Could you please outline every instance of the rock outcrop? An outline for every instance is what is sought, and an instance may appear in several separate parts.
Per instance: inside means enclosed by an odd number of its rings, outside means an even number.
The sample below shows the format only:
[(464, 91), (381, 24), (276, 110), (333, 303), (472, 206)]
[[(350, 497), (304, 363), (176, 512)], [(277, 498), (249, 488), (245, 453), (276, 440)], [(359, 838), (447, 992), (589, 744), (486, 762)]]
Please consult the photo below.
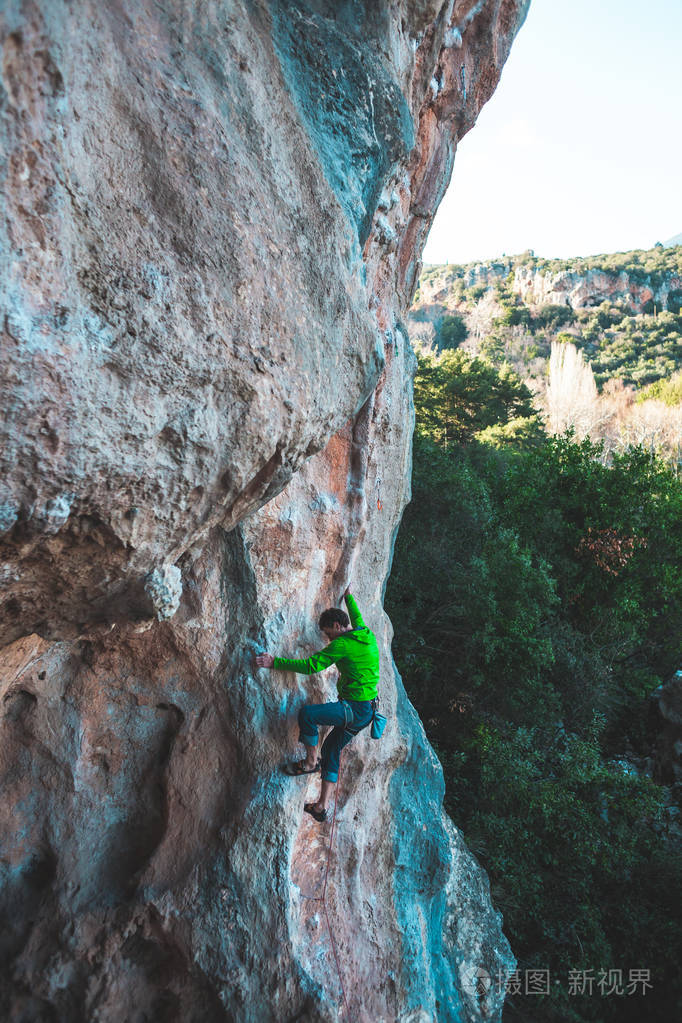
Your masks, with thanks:
[(682, 278), (672, 275), (663, 281), (657, 281), (648, 275), (634, 276), (626, 271), (616, 272), (592, 269), (583, 272), (577, 271), (540, 272), (536, 270), (520, 267), (515, 271), (512, 289), (527, 304), (544, 305), (549, 304), (566, 305), (576, 309), (595, 307), (604, 302), (622, 305), (633, 314), (641, 313), (653, 303), (659, 310), (667, 308), (668, 298), (671, 292), (678, 294), (682, 289)]
[(675, 273), (653, 275), (642, 272), (636, 274), (623, 270), (567, 268), (550, 270), (531, 262), (518, 265), (510, 259), (459, 267), (444, 266), (438, 268), (420, 282), (420, 307), (426, 311), (432, 306), (453, 306), (452, 284), (459, 281), (466, 288), (482, 287), (491, 290), (497, 285), (508, 284), (512, 294), (518, 296), (524, 304), (539, 306), (553, 304), (579, 309), (596, 307), (605, 302), (622, 306), (633, 314), (641, 313), (654, 306), (660, 311), (666, 309), (671, 299), (677, 310), (682, 292), (682, 277)]
[[(382, 596), (395, 534), (409, 490), (412, 356), (401, 319), (417, 279), (421, 248), (452, 169), (455, 147), (494, 88), (528, 0), (403, 0), (399, 3), (263, 0), (239, 3), (9, 1), (0, 14), (3, 197), (1, 543), (0, 665), (2, 814), (0, 828), (0, 1015), (7, 1020), (111, 1021), (468, 1020), (498, 1017), (505, 983), (477, 984), (477, 970), (503, 981), (513, 963), (481, 871), (442, 812), (443, 775), (392, 665)], [(333, 680), (254, 671), (254, 650), (307, 651), (320, 643), (313, 623), (349, 581), (380, 642), (387, 731), (379, 744), (362, 735), (344, 753), (326, 907), (335, 932), (337, 967), (320, 898), (330, 829), (300, 818), (307, 782), (282, 775), (281, 762), (296, 750), (296, 711), (304, 700), (332, 694)]]

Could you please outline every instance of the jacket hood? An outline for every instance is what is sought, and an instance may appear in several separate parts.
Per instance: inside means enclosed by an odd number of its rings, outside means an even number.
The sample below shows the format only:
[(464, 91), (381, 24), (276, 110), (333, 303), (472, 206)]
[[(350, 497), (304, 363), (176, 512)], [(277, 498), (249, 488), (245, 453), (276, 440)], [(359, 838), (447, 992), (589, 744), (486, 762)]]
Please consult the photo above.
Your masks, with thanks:
[(346, 638), (351, 639), (351, 638), (363, 644), (367, 644), (371, 642), (373, 637), (373, 634), (367, 626), (360, 626), (343, 634)]

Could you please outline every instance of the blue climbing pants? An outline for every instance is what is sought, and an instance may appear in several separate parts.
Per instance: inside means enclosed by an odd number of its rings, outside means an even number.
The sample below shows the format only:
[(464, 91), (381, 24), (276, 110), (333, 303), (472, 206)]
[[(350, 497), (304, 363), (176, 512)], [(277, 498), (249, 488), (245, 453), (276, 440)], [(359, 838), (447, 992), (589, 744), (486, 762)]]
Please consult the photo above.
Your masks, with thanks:
[(317, 746), (319, 737), (317, 725), (331, 725), (335, 726), (325, 739), (322, 746), (321, 757), (322, 779), (335, 783), (338, 779), (340, 751), (354, 738), (354, 733), (368, 726), (372, 720), (373, 712), (372, 701), (358, 701), (348, 700), (344, 701), (353, 711), (353, 717), (346, 725), (346, 714), (342, 702), (306, 705), (301, 708), (298, 717), (300, 733), (299, 738), (306, 746)]

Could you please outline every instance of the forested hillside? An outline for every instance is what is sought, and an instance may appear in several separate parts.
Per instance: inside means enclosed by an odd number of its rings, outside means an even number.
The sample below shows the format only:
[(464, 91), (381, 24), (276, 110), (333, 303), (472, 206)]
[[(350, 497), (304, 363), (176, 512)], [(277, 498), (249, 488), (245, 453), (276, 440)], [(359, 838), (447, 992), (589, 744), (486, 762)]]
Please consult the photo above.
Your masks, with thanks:
[[(490, 874), (494, 904), (504, 914), (504, 930), (519, 961), (520, 988), (510, 987), (503, 1020), (545, 1023), (625, 1023), (676, 1018), (682, 998), (677, 950), (682, 946), (682, 912), (677, 898), (682, 880), (682, 833), (679, 822), (682, 783), (661, 756), (657, 692), (682, 663), (682, 483), (674, 466), (646, 446), (613, 448), (572, 432), (552, 436), (546, 415), (536, 412), (537, 395), (503, 358), (511, 352), (515, 366), (537, 358), (536, 379), (546, 371), (551, 340), (569, 329), (576, 345), (592, 330), (596, 351), (607, 338), (607, 309), (536, 308), (515, 300), (507, 279), (491, 286), (495, 325), (470, 351), (476, 315), (486, 297), (466, 283), (456, 300), (443, 295), (441, 319), (426, 320), (424, 305), (412, 322), (431, 323), (440, 352), (419, 350), (415, 390), (416, 422), (412, 496), (399, 533), (385, 603), (395, 627), (394, 657), (445, 769), (447, 809)], [(665, 322), (680, 324), (677, 312), (628, 314), (649, 337)], [(680, 397), (668, 379), (653, 372), (648, 378), (660, 402)], [(522, 980), (530, 969), (551, 980), (549, 993), (525, 993)], [(633, 353), (617, 362), (624, 379), (633, 380), (641, 357)], [(648, 988), (631, 983), (636, 969), (650, 971)]]
[[(682, 417), (682, 246), (567, 260), (545, 260), (528, 253), (506, 259), (464, 266), (431, 266), (424, 269), (407, 325), (414, 345), (437, 352), (454, 349), (482, 358), (495, 367), (511, 367), (533, 392), (537, 408), (553, 427), (575, 427), (577, 435), (605, 441), (607, 451), (624, 449), (630, 443), (641, 443), (679, 465), (681, 455)], [(554, 348), (554, 380), (549, 372)]]

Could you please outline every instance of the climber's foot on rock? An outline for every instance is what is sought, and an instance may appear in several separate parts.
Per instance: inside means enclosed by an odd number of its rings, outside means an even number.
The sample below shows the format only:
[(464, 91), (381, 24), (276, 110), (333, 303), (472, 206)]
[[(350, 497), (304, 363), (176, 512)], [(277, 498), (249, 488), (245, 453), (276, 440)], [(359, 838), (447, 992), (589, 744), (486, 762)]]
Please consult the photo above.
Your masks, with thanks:
[(320, 759), (311, 764), (306, 760), (296, 761), (287, 763), (284, 767), (285, 774), (286, 773), (293, 776), (315, 773), (320, 770)]
[(327, 809), (323, 807), (318, 803), (306, 803), (304, 806), (304, 811), (314, 817), (313, 818), (319, 822), (323, 822), (327, 819), (328, 813)]

